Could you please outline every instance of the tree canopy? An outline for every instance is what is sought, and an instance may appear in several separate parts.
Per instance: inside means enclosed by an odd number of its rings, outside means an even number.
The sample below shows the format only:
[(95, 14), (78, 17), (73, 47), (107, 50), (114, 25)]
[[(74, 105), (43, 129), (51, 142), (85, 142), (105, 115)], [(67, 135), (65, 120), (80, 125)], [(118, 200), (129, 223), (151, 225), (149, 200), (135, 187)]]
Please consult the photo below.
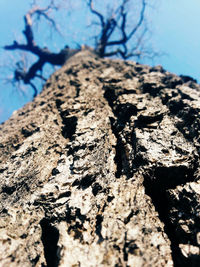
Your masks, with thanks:
[[(154, 55), (153, 50), (149, 48), (148, 43), (145, 39), (149, 32), (146, 13), (147, 5), (147, 0), (139, 0), (135, 1), (131, 0), (105, 1), (101, 5), (98, 1), (92, 0), (85, 0), (83, 5), (90, 17), (90, 24), (88, 28), (88, 36), (92, 35), (92, 41), (90, 40), (85, 45), (89, 45), (99, 57), (109, 57), (113, 56), (125, 59), (132, 58), (139, 58), (146, 55), (150, 56)], [(13, 40), (13, 44), (8, 44), (4, 46), (4, 50), (15, 51), (20, 51), (36, 56), (36, 60), (32, 62), (27, 66), (23, 57), (15, 63), (15, 67), (12, 82), (24, 83), (30, 85), (34, 91), (33, 97), (37, 96), (38, 90), (33, 81), (36, 77), (44, 81), (46, 80), (42, 73), (45, 64), (48, 63), (54, 66), (62, 66), (69, 57), (81, 50), (81, 45), (79, 42), (77, 47), (69, 47), (67, 39), (65, 45), (56, 53), (49, 48), (50, 39), (47, 47), (38, 41), (38, 35), (42, 33), (38, 33), (35, 28), (38, 24), (48, 23), (48, 27), (55, 32), (60, 33), (66, 31), (68, 27), (72, 22), (69, 15), (68, 25), (60, 29), (57, 19), (60, 13), (65, 12), (67, 17), (70, 11), (72, 17), (76, 7), (71, 4), (66, 6), (65, 1), (61, 0), (49, 0), (42, 4), (38, 1), (34, 0), (31, 4), (30, 8), (24, 16), (24, 29), (22, 30), (24, 41)], [(75, 26), (74, 31), (76, 30)]]

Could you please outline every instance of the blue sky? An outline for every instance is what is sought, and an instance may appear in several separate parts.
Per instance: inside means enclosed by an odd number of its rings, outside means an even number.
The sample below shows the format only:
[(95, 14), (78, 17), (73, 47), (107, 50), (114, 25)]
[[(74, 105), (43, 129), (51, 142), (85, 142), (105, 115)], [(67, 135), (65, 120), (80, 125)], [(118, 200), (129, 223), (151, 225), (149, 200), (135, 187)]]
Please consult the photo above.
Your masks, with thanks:
[[(199, 14), (200, 8), (200, 0), (190, 0), (161, 0), (156, 5), (155, 9), (150, 11), (150, 16), (152, 31), (152, 41), (156, 50), (164, 53), (167, 55), (151, 60), (144, 62), (152, 65), (160, 64), (167, 70), (174, 73), (187, 75), (191, 76), (200, 81), (200, 18)], [(0, 30), (1, 34), (0, 39), (0, 47), (6, 44), (11, 44), (16, 36), (21, 36), (21, 31), (24, 27), (23, 22), (23, 16), (29, 7), (29, 0), (15, 0), (11, 2), (7, 0), (0, 0)], [(11, 115), (13, 111), (24, 105), (27, 101), (31, 101), (32, 94), (31, 90), (22, 92), (23, 93), (0, 80), (0, 124)], [(79, 41), (80, 36), (84, 36), (83, 29), (81, 29), (82, 22), (87, 20), (87, 15), (77, 8), (73, 23), (68, 24), (68, 33), (65, 34), (65, 40), (59, 36), (55, 37), (47, 43), (51, 43), (51, 48), (54, 49), (62, 48), (66, 43), (75, 46), (75, 42), (71, 40), (75, 40)], [(0, 79), (4, 76), (12, 75), (10, 74), (2, 67), (5, 63), (9, 68), (15, 55), (11, 55), (12, 53), (7, 52), (5, 56), (5, 50), (0, 49)], [(73, 27), (78, 27), (80, 30), (75, 32)], [(87, 42), (87, 40), (82, 40), (82, 42)], [(64, 21), (64, 17), (60, 19)], [(70, 14), (65, 13), (69, 16)]]
[(166, 69), (172, 72), (179, 74), (183, 74), (192, 76), (200, 82), (200, 27), (200, 18), (199, 14), (200, 8), (200, 0), (194, 0), (190, 1), (186, 0), (169, 0), (167, 1), (163, 1), (158, 11), (153, 20), (154, 29), (155, 33), (153, 37), (157, 45), (160, 49), (168, 54), (168, 56), (157, 59), (156, 63), (162, 64)]

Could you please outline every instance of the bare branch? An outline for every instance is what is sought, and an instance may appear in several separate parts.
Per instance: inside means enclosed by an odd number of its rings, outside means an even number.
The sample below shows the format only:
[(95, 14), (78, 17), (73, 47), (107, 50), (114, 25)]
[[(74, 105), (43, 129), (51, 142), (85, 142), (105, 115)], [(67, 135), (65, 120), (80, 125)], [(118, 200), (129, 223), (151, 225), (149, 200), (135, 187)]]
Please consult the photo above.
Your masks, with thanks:
[[(95, 52), (101, 57), (119, 56), (125, 59), (132, 57), (141, 57), (143, 50), (142, 43), (147, 30), (145, 27), (145, 20), (146, 0), (140, 0), (141, 8), (139, 5), (139, 10), (137, 15), (134, 19), (135, 23), (130, 26), (129, 17), (130, 19), (130, 8), (127, 7), (131, 0), (121, 0), (121, 3), (117, 7), (110, 10), (110, 15), (106, 16), (94, 7), (94, 0), (86, 0), (87, 5), (91, 13), (96, 18), (95, 25), (100, 26), (100, 32), (95, 37)], [(4, 46), (4, 49), (9, 50), (18, 50), (28, 52), (37, 56), (37, 60), (28, 68), (23, 69), (16, 65), (15, 72), (15, 80), (31, 85), (36, 95), (37, 90), (32, 81), (33, 78), (39, 78), (44, 81), (45, 79), (40, 73), (46, 63), (59, 66), (63, 65), (70, 56), (78, 52), (82, 48), (75, 49), (71, 49), (67, 46), (58, 53), (51, 52), (48, 48), (39, 46), (35, 41), (34, 36), (34, 32), (33, 30), (36, 22), (44, 18), (49, 23), (54, 30), (58, 31), (55, 21), (51, 16), (53, 11), (57, 11), (60, 7), (57, 5), (55, 0), (49, 0), (49, 4), (44, 7), (40, 6), (37, 0), (32, 0), (32, 4), (30, 9), (24, 17), (24, 27), (23, 34), (25, 38), (25, 42), (23, 43), (14, 40), (12, 44)]]
[(122, 23), (120, 29), (122, 33), (122, 38), (119, 40), (112, 41), (107, 43), (107, 46), (119, 45), (129, 41), (139, 28), (143, 22), (144, 20), (144, 14), (146, 6), (146, 4), (145, 0), (142, 0), (142, 9), (140, 13), (140, 17), (138, 23), (136, 25), (128, 35), (126, 33), (126, 18), (127, 14), (128, 13), (124, 12), (125, 5), (127, 2), (126, 0), (123, 5), (121, 7), (121, 11)]
[(11, 45), (7, 45), (3, 47), (6, 50), (19, 50), (29, 52), (37, 56), (38, 60), (34, 63), (32, 65), (29, 70), (23, 69), (18, 65), (16, 63), (16, 68), (14, 72), (14, 81), (22, 81), (26, 84), (30, 84), (34, 91), (34, 95), (37, 94), (37, 89), (31, 81), (33, 79), (36, 77), (44, 80), (44, 78), (36, 72), (42, 71), (43, 66), (47, 63), (54, 65), (59, 65), (59, 66), (63, 65), (67, 58), (76, 53), (81, 49), (70, 49), (67, 46), (58, 53), (54, 53), (48, 50), (48, 48), (42, 48), (36, 44), (34, 40), (33, 27), (34, 22), (33, 21), (33, 16), (38, 16), (38, 20), (42, 16), (47, 20), (54, 26), (56, 26), (54, 20), (49, 17), (49, 13), (52, 9), (57, 10), (57, 6), (54, 4), (54, 0), (51, 0), (50, 4), (46, 8), (42, 8), (36, 5), (36, 1), (33, 1), (34, 6), (30, 9), (24, 17), (25, 28), (23, 32), (26, 40), (25, 44), (18, 43), (16, 40)]
[(15, 49), (29, 51), (29, 49), (28, 45), (24, 44), (20, 44), (16, 41), (14, 41), (12, 45), (5, 45), (3, 48), (6, 50), (17, 50)]
[(35, 77), (37, 77), (46, 82), (47, 80), (47, 79), (43, 77), (43, 76), (39, 74), (35, 74)]
[(142, 8), (140, 14), (140, 18), (137, 24), (130, 33), (128, 37), (128, 40), (134, 35), (141, 25), (143, 23), (144, 19), (144, 15), (146, 7), (146, 1), (144, 0), (142, 0)]
[(25, 25), (25, 30), (23, 32), (27, 41), (27, 43), (29, 46), (33, 46), (34, 44), (34, 40), (33, 42), (34, 38), (32, 28), (32, 21), (31, 16), (28, 12), (24, 17)]
[(38, 92), (37, 88), (36, 87), (32, 82), (29, 82), (29, 83), (34, 91), (33, 98), (35, 98), (37, 96)]
[(102, 14), (96, 10), (94, 9), (93, 4), (93, 0), (89, 0), (88, 3), (89, 6), (92, 13), (96, 15), (100, 20), (102, 28), (106, 27), (105, 26), (104, 18)]
[[(140, 55), (138, 48), (143, 38), (144, 32), (140, 34), (135, 38), (136, 44), (131, 50), (127, 47), (128, 43), (141, 27), (145, 23), (143, 23), (145, 18), (146, 0), (142, 0), (141, 10), (139, 14), (138, 22), (136, 24), (132, 29), (128, 31), (127, 23), (129, 10), (127, 10), (127, 5), (131, 0), (123, 0), (121, 4), (117, 8), (111, 16), (106, 19), (104, 15), (100, 12), (93, 8), (93, 0), (90, 0), (89, 3), (91, 12), (95, 14), (104, 23), (101, 23), (101, 31), (98, 37), (97, 46), (96, 44), (96, 49), (100, 57), (108, 56), (119, 55), (124, 59), (128, 58), (132, 56), (136, 56)], [(108, 47), (114, 48), (112, 47), (117, 46), (119, 47), (113, 51), (106, 52)], [(116, 39), (110, 40), (114, 35)]]

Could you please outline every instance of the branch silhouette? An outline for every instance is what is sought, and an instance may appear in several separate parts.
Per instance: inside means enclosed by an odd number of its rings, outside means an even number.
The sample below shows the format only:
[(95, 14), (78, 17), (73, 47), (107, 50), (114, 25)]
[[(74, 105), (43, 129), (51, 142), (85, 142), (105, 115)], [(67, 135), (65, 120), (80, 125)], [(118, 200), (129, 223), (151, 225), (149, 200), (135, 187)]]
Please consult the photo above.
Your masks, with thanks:
[[(100, 25), (100, 30), (96, 37), (96, 42), (94, 50), (101, 58), (106, 57), (117, 56), (126, 59), (133, 57), (139, 57), (143, 54), (142, 45), (145, 36), (148, 30), (145, 24), (145, 13), (147, 5), (147, 0), (141, 0), (138, 13), (134, 18), (132, 23), (130, 26), (130, 11), (129, 4), (136, 5), (131, 2), (131, 0), (121, 0), (121, 4), (118, 5), (116, 9), (114, 9), (111, 15), (107, 16), (96, 8), (93, 0), (85, 0), (90, 12), (97, 19), (95, 25)], [(42, 47), (37, 44), (34, 37), (33, 26), (35, 20), (40, 21), (41, 17), (48, 21), (55, 31), (59, 31), (57, 25), (54, 19), (50, 15), (51, 11), (57, 11), (61, 8), (55, 4), (55, 0), (50, 0), (50, 4), (43, 8), (37, 5), (37, 1), (34, 0), (31, 9), (24, 15), (24, 30), (22, 31), (25, 39), (24, 44), (15, 40), (11, 45), (5, 45), (3, 49), (12, 51), (17, 50), (28, 52), (38, 57), (37, 60), (30, 66), (28, 70), (16, 64), (16, 68), (14, 72), (14, 80), (20, 82), (21, 80), (24, 84), (28, 84), (34, 89), (34, 98), (37, 94), (37, 89), (32, 81), (35, 77), (45, 80), (41, 73), (45, 64), (48, 63), (52, 65), (62, 66), (69, 57), (81, 50), (81, 48), (73, 49), (66, 45), (64, 48), (57, 53), (52, 52), (46, 47)]]

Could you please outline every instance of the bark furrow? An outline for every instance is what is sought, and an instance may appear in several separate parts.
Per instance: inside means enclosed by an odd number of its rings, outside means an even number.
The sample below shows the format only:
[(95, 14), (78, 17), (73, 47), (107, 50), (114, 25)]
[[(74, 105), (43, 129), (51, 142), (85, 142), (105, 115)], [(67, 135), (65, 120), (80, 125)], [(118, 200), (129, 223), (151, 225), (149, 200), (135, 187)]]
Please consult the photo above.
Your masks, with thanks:
[(150, 67), (131, 62), (115, 60), (100, 59), (88, 51), (82, 51), (74, 56), (48, 80), (41, 94), (19, 111), (15, 112), (9, 120), (0, 126), (0, 209), (1, 213), (0, 224), (0, 266), (161, 266), (198, 266), (200, 259), (199, 253), (200, 239), (199, 219), (200, 213), (199, 159), (200, 147), (199, 135), (200, 129), (200, 93), (199, 86), (191, 79), (177, 76), (167, 72), (160, 67)]

